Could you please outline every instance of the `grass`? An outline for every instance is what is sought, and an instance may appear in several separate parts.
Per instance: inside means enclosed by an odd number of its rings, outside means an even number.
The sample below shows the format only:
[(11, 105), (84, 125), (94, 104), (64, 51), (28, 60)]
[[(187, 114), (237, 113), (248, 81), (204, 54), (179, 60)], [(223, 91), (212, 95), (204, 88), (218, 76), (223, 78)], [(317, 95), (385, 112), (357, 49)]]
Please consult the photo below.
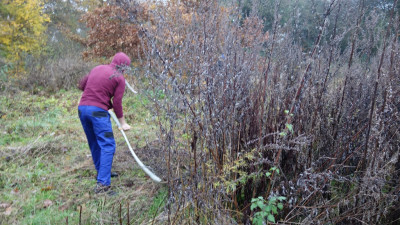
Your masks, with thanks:
[[(112, 186), (119, 194), (115, 197), (95, 195), (91, 192), (96, 182), (94, 178), (96, 172), (92, 163), (90, 154), (84, 133), (77, 115), (77, 106), (81, 94), (78, 90), (66, 91), (62, 90), (55, 94), (35, 95), (25, 92), (0, 96), (0, 156), (0, 224), (66, 224), (67, 219), (69, 224), (101, 224), (119, 224), (121, 220), (126, 225), (129, 216), (131, 224), (145, 224), (161, 213), (167, 191), (162, 185), (153, 183), (137, 165), (131, 157), (121, 134), (114, 128), (114, 134), (118, 145), (113, 164), (113, 170), (119, 172), (120, 176), (112, 179)], [(142, 95), (125, 94), (124, 103), (125, 117), (133, 129), (126, 134), (134, 147), (139, 148), (144, 147), (147, 141), (155, 140), (155, 125), (148, 122), (150, 115), (145, 106), (148, 102)]]

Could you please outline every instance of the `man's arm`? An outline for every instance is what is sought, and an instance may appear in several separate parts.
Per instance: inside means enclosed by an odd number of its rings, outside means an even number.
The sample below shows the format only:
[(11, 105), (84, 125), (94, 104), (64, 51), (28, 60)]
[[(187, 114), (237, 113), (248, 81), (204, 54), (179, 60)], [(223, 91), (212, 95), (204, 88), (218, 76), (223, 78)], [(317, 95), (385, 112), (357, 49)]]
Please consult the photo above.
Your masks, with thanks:
[(83, 91), (84, 91), (85, 88), (88, 80), (89, 74), (87, 74), (87, 75), (83, 77), (80, 81), (78, 85), (78, 88)]
[(121, 79), (116, 89), (115, 90), (113, 100), (113, 105), (114, 111), (121, 125), (121, 128), (124, 130), (128, 130), (131, 128), (126, 122), (123, 113), (122, 104), (122, 100), (125, 89), (125, 78)]

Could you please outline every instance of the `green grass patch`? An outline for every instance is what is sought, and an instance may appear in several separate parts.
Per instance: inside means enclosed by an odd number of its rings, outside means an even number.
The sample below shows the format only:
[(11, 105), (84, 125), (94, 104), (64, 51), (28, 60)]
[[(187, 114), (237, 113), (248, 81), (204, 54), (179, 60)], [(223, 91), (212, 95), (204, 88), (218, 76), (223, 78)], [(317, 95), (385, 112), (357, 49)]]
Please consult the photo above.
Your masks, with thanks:
[[(112, 179), (112, 185), (119, 194), (114, 197), (94, 195), (92, 191), (96, 183), (95, 176), (96, 172), (92, 163), (87, 141), (79, 120), (77, 110), (81, 92), (77, 90), (68, 91), (64, 90), (52, 95), (33, 95), (27, 92), (0, 96), (0, 158), (0, 218), (1, 224), (66, 224), (66, 220), (71, 224), (78, 224), (80, 219), (83, 224), (107, 224), (119, 222), (120, 217), (126, 224), (128, 212), (131, 222), (148, 221), (157, 213), (162, 213), (155, 207), (164, 205), (159, 198), (164, 198), (166, 191), (162, 189), (158, 190), (161, 186), (152, 182), (143, 171), (138, 168), (133, 159), (127, 159), (125, 140), (113, 124), (117, 147), (116, 154), (120, 154), (117, 158), (123, 161), (114, 161), (113, 166), (119, 169), (120, 177)], [(150, 112), (145, 108), (149, 101), (140, 94), (134, 95), (127, 92), (123, 101), (124, 112), (128, 123), (132, 126), (132, 130), (126, 133), (131, 143), (135, 147), (142, 146), (155, 139), (155, 125), (149, 120)], [(82, 207), (82, 213), (80, 218), (80, 211)]]
[(150, 218), (155, 216), (160, 213), (160, 209), (165, 206), (168, 195), (168, 189), (164, 187), (159, 190), (157, 194), (154, 198), (152, 204), (149, 209), (148, 212)]

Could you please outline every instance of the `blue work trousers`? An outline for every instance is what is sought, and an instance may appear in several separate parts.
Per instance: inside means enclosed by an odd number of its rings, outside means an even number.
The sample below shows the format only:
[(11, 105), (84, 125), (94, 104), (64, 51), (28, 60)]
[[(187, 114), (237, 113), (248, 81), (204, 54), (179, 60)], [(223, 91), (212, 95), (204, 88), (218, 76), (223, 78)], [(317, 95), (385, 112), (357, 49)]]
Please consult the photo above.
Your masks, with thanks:
[(82, 125), (86, 135), (87, 139), (91, 152), (93, 162), (97, 171), (97, 182), (103, 184), (101, 185), (109, 186), (111, 181), (111, 172), (112, 164), (116, 146), (113, 134), (111, 122), (109, 113), (105, 110), (95, 106), (78, 106), (79, 117)]

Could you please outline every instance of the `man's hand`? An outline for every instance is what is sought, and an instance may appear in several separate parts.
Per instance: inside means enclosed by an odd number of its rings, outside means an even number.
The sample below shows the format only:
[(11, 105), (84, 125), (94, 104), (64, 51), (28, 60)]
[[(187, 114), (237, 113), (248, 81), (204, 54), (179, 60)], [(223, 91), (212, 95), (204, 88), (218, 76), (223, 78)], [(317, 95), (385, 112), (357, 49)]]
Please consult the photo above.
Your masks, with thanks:
[(131, 129), (130, 124), (129, 126), (126, 122), (125, 124), (121, 124), (121, 128), (125, 131), (126, 131)]
[(129, 130), (131, 129), (130, 125), (127, 124), (124, 118), (125, 117), (120, 117), (122, 118), (118, 118), (120, 125), (121, 125), (121, 129), (125, 131)]

